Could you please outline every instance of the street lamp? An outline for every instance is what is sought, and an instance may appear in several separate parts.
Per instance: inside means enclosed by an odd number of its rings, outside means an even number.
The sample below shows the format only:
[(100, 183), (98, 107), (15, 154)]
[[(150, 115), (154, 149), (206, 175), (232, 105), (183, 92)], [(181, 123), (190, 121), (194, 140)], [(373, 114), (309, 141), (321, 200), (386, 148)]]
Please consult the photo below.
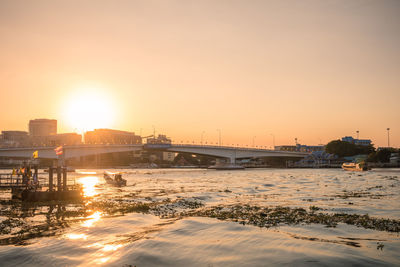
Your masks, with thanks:
[(217, 129), (217, 130), (219, 133), (219, 146), (221, 146), (221, 129)]
[(201, 145), (203, 145), (203, 136), (205, 132), (206, 131), (202, 131), (201, 136)]
[(270, 135), (272, 136), (273, 140), (273, 148), (275, 148), (275, 135), (271, 133)]
[(390, 143), (389, 134), (390, 128), (387, 128), (387, 135), (388, 143), (388, 147), (390, 147)]
[(255, 147), (255, 140), (256, 136), (253, 136), (253, 141), (252, 146)]
[(356, 131), (357, 135), (357, 141), (359, 138), (359, 130)]

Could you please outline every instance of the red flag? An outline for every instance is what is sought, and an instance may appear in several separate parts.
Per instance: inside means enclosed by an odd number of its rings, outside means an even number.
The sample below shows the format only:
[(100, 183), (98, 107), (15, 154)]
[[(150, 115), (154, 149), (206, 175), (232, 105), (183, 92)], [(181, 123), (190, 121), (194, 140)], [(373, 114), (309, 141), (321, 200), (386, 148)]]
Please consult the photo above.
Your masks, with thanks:
[(63, 148), (64, 147), (60, 146), (54, 149), (57, 156), (58, 155), (62, 155), (63, 153)]

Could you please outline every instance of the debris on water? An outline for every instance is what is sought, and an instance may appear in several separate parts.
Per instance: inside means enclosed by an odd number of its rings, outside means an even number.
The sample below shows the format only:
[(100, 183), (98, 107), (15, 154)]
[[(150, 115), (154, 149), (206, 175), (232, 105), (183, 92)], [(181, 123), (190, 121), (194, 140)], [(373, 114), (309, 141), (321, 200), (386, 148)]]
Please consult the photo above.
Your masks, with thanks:
[(315, 206), (311, 206), (308, 208), (312, 211), (316, 211), (322, 209), (320, 208)]
[[(295, 208), (276, 206), (278, 207), (263, 207), (244, 205), (234, 205), (230, 206), (219, 206), (202, 209), (186, 214), (186, 216), (198, 216), (216, 218), (222, 220), (229, 220), (262, 227), (270, 227), (285, 224), (291, 225), (294, 224), (309, 224), (313, 223), (318, 224), (322, 224), (328, 227), (336, 227), (338, 223), (343, 223), (360, 227), (382, 231), (395, 232), (400, 232), (400, 220), (377, 218), (370, 217), (369, 215), (363, 215), (339, 213), (332, 214), (309, 212), (302, 208)], [(230, 211), (226, 211), (228, 207)]]
[(377, 250), (380, 250), (378, 249), (383, 250), (384, 244), (379, 242), (377, 242)]

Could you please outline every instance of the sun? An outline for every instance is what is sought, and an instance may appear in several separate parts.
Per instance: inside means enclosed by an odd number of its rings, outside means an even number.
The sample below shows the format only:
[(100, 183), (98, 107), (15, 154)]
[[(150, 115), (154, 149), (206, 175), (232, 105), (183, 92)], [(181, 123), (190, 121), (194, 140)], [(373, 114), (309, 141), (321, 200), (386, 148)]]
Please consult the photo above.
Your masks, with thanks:
[(115, 109), (111, 100), (110, 96), (98, 90), (90, 89), (80, 90), (71, 96), (67, 102), (64, 110), (65, 118), (70, 126), (77, 132), (81, 133), (98, 128), (110, 128), (114, 121), (115, 117)]

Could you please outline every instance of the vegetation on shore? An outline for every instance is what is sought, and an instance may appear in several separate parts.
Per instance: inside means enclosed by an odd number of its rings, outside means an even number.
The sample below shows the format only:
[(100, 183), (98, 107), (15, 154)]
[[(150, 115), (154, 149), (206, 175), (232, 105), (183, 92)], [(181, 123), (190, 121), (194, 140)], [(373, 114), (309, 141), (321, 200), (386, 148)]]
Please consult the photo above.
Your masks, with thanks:
[(326, 145), (325, 150), (328, 153), (333, 154), (341, 158), (344, 157), (349, 157), (359, 155), (367, 155), (367, 162), (377, 162), (386, 163), (390, 161), (391, 153), (400, 153), (400, 149), (388, 148), (378, 149), (377, 151), (373, 145), (364, 146), (366, 145), (358, 145), (344, 141), (338, 140), (333, 140)]

